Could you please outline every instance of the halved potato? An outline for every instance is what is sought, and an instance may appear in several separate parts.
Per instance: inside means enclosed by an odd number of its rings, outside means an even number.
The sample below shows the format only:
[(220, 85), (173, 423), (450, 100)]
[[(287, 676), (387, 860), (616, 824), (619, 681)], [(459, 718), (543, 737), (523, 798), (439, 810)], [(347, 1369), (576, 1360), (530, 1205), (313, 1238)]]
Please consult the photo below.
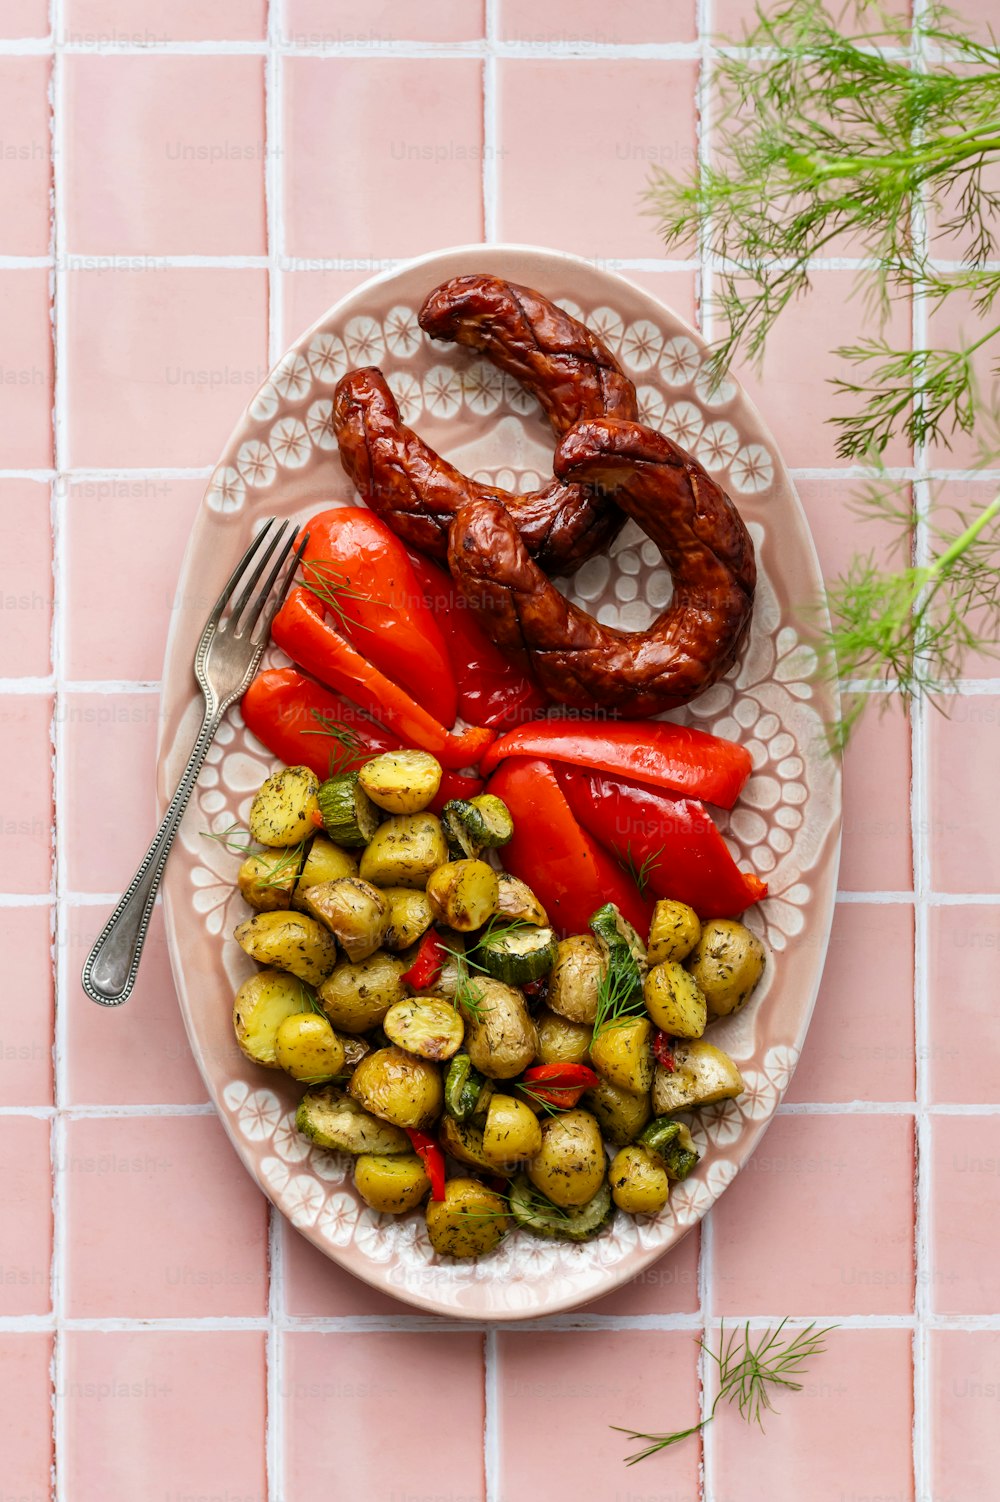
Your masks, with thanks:
[(650, 965), (655, 965), (668, 961), (684, 961), (695, 946), (701, 934), (701, 924), (695, 911), (687, 904), (676, 900), (662, 899), (655, 904), (648, 940), (647, 958)]
[(434, 1061), (448, 1060), (459, 1050), (464, 1037), (464, 1024), (452, 1004), (440, 998), (422, 995), (418, 998), (407, 998), (394, 1004), (383, 1018), (382, 1027), (389, 1039), (407, 1052)]
[(238, 925), (234, 932), (234, 937), (247, 954), (259, 963), (285, 970), (311, 985), (318, 986), (332, 971), (336, 962), (336, 943), (331, 933), (311, 916), (290, 910), (262, 912)]
[(742, 923), (719, 919), (705, 924), (698, 942), (687, 962), (687, 967), (705, 996), (710, 1018), (716, 1018), (732, 1014), (744, 1005), (760, 980), (765, 966), (765, 949), (759, 938)]
[(401, 887), (383, 887), (382, 893), (389, 905), (389, 924), (382, 941), (385, 947), (395, 952), (406, 949), (420, 939), (433, 922), (433, 913), (424, 891)]
[(428, 1234), (432, 1246), (438, 1255), (461, 1258), (479, 1256), (494, 1249), (503, 1237), (508, 1226), (506, 1202), (480, 1182), (471, 1178), (455, 1178), (446, 1183), (444, 1200), (428, 1202), (425, 1214)]
[(293, 899), (293, 906), (303, 908), (302, 895), (308, 888), (345, 877), (356, 876), (358, 872), (358, 862), (352, 854), (338, 846), (324, 835), (316, 835), (308, 846)]
[(624, 1017), (609, 1022), (594, 1037), (590, 1050), (592, 1066), (604, 1078), (616, 1085), (635, 1094), (641, 1094), (649, 1090), (653, 1076), (654, 1063), (652, 1048), (654, 1029), (648, 1018)]
[(571, 1021), (543, 1007), (534, 1018), (538, 1040), (536, 1061), (540, 1063), (584, 1063), (588, 1061), (593, 1035), (592, 1025)]
[(548, 926), (548, 918), (545, 910), (538, 898), (524, 881), (504, 871), (498, 873), (498, 892), (497, 911), (504, 916), (537, 926)]
[(443, 1104), (443, 1081), (439, 1070), (431, 1063), (394, 1046), (374, 1051), (362, 1060), (353, 1073), (348, 1088), (353, 1098), (373, 1115), (403, 1128), (425, 1128), (433, 1123), (440, 1114)]
[(275, 1055), (278, 1065), (296, 1080), (313, 1083), (329, 1079), (342, 1071), (345, 1061), (345, 1048), (326, 1018), (314, 1010), (287, 1016), (279, 1025), (275, 1040)]
[(301, 863), (301, 853), (294, 847), (252, 852), (241, 864), (237, 878), (238, 887), (247, 904), (256, 911), (272, 911), (286, 909), (290, 906)]
[(555, 963), (550, 971), (547, 1003), (551, 1010), (575, 1022), (593, 1023), (597, 1012), (599, 987), (605, 963), (601, 947), (592, 935), (574, 935), (560, 942)]
[(357, 962), (339, 962), (319, 989), (320, 1001), (332, 1025), (339, 1031), (354, 1034), (365, 1033), (380, 1023), (392, 1005), (407, 994), (401, 978), (407, 963), (399, 957), (379, 951), (367, 959)]
[(638, 1137), (650, 1120), (652, 1111), (649, 1094), (634, 1094), (602, 1079), (599, 1084), (585, 1092), (582, 1102), (593, 1114), (598, 1121), (605, 1139), (613, 1146), (622, 1146)]
[(673, 1071), (657, 1066), (652, 1089), (652, 1105), (657, 1116), (738, 1097), (744, 1089), (744, 1083), (737, 1065), (720, 1049), (702, 1039), (677, 1043), (673, 1051)]
[(435, 919), (460, 932), (470, 932), (483, 926), (496, 911), (498, 896), (498, 877), (493, 868), (482, 860), (466, 859), (447, 862), (437, 867), (428, 878), (426, 892)]
[(483, 1129), (483, 1155), (493, 1168), (513, 1168), (533, 1158), (542, 1148), (542, 1131), (536, 1116), (527, 1103), (509, 1095), (494, 1091), (490, 1099)]
[(359, 784), (371, 800), (379, 807), (392, 814), (413, 814), (424, 810), (436, 796), (442, 779), (442, 767), (429, 752), (413, 749), (384, 752), (362, 766), (358, 775)]
[(527, 1167), (528, 1177), (538, 1190), (556, 1205), (565, 1208), (579, 1207), (592, 1199), (604, 1181), (607, 1165), (599, 1124), (588, 1110), (575, 1108), (545, 1121), (542, 1127), (542, 1146)]
[(646, 1009), (656, 1026), (671, 1036), (693, 1039), (702, 1036), (708, 1019), (706, 998), (694, 977), (677, 961), (667, 961), (654, 966), (647, 974), (643, 989)]
[(490, 1161), (484, 1151), (482, 1123), (475, 1121), (461, 1122), (444, 1113), (438, 1127), (438, 1140), (443, 1150), (450, 1156), (458, 1161), (485, 1173), (507, 1176), (506, 1171)]
[(474, 988), (477, 998), (474, 1012), (466, 1005), (462, 1008), (466, 1023), (465, 1036), (466, 1048), (475, 1067), (489, 1078), (508, 1079), (520, 1074), (531, 1062), (537, 1050), (537, 1035), (524, 998), (520, 991), (501, 982), (483, 977), (475, 977)]
[(401, 1214), (416, 1208), (430, 1191), (430, 1182), (420, 1158), (414, 1154), (378, 1155), (365, 1153), (355, 1159), (354, 1183), (362, 1199), (378, 1213)]
[(309, 1003), (310, 991), (302, 982), (282, 970), (268, 968), (248, 978), (239, 989), (234, 999), (233, 1020), (236, 1039), (243, 1053), (254, 1062), (268, 1068), (282, 1068), (276, 1054), (276, 1040), (280, 1026), (290, 1017), (301, 1014)]
[(669, 1198), (671, 1182), (660, 1159), (641, 1144), (634, 1143), (622, 1147), (613, 1159), (609, 1173), (612, 1196), (618, 1208), (632, 1215), (656, 1213), (663, 1209)]
[(248, 822), (251, 835), (258, 843), (271, 847), (285, 847), (297, 844), (315, 832), (318, 811), (317, 794), (320, 781), (307, 766), (285, 767), (268, 778), (255, 795), (251, 807)]
[(410, 815), (395, 815), (383, 820), (363, 851), (360, 863), (360, 876), (381, 888), (398, 886), (419, 889), (424, 888), (431, 873), (448, 859), (447, 843), (440, 820), (430, 812)]
[(389, 925), (390, 915), (389, 905), (378, 888), (358, 877), (343, 877), (302, 891), (302, 900), (308, 911), (330, 929), (353, 963), (366, 959), (378, 949)]

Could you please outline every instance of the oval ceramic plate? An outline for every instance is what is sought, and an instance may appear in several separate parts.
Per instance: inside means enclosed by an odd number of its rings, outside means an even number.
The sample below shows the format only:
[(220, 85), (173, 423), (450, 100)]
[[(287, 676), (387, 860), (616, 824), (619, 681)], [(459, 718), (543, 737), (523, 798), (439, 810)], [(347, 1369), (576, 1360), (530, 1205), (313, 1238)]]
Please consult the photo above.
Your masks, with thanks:
[[(684, 712), (689, 721), (747, 746), (755, 772), (723, 829), (737, 857), (769, 880), (771, 896), (748, 916), (772, 951), (764, 982), (742, 1014), (713, 1028), (712, 1035), (740, 1064), (747, 1086), (742, 1098), (694, 1114), (689, 1121), (703, 1159), (656, 1218), (618, 1216), (610, 1229), (588, 1245), (572, 1246), (511, 1234), (493, 1255), (468, 1263), (434, 1257), (419, 1214), (396, 1219), (372, 1213), (353, 1191), (348, 1160), (312, 1148), (293, 1129), (298, 1090), (290, 1078), (248, 1063), (232, 1040), (233, 991), (253, 968), (230, 935), (246, 910), (234, 886), (239, 857), (203, 835), (245, 821), (251, 795), (276, 763), (233, 713), (210, 752), (166, 873), (165, 904), (174, 974), (190, 1042), (222, 1121), (260, 1188), (303, 1234), (350, 1272), (416, 1306), (462, 1318), (513, 1319), (561, 1311), (607, 1293), (666, 1252), (701, 1218), (747, 1160), (789, 1083), (808, 1026), (828, 943), (838, 864), (840, 791), (836, 766), (824, 753), (823, 724), (836, 710), (827, 689), (813, 681), (814, 660), (798, 631), (803, 607), (817, 598), (821, 576), (807, 524), (772, 437), (735, 381), (710, 389), (701, 340), (676, 314), (625, 280), (563, 254), (514, 246), (475, 246), (434, 254), (371, 281), (338, 304), (286, 353), (247, 408), (209, 484), (187, 551), (165, 665), (158, 793), (164, 807), (196, 732), (201, 707), (191, 669), (195, 641), (221, 584), (263, 517), (274, 513), (304, 520), (322, 507), (357, 501), (338, 463), (330, 402), (336, 381), (350, 366), (376, 364), (384, 370), (407, 421), (466, 472), (510, 489), (535, 487), (551, 474), (552, 437), (534, 400), (475, 353), (425, 339), (414, 316), (428, 290), (453, 275), (484, 270), (537, 288), (598, 331), (636, 383), (643, 420), (669, 433), (720, 480), (740, 508), (755, 539), (761, 574), (751, 635), (741, 666)], [(606, 558), (591, 559), (565, 588), (604, 623), (644, 628), (669, 598), (670, 581), (657, 548), (629, 523)]]

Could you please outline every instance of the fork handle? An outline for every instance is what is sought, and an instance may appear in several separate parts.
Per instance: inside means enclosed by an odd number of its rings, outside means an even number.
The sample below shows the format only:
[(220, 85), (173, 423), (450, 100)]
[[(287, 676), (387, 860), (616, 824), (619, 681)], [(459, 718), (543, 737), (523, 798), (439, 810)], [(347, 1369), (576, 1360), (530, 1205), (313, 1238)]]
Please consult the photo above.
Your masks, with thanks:
[(168, 854), (209, 748), (221, 722), (223, 710), (214, 707), (206, 713), (185, 769), (157, 833), (131, 882), (99, 936), (85, 963), (81, 978), (83, 989), (92, 1001), (104, 1006), (118, 1006), (127, 1000), (133, 988), (152, 910)]

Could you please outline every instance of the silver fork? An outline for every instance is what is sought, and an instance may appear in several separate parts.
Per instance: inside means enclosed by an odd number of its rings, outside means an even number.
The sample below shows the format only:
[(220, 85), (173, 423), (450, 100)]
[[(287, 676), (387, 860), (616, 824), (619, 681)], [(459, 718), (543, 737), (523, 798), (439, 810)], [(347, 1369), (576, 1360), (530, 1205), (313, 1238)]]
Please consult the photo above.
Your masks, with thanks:
[[(159, 829), (133, 879), (98, 938), (84, 965), (81, 980), (86, 994), (99, 1005), (116, 1006), (127, 1000), (133, 988), (151, 914), (166, 860), (208, 750), (230, 705), (244, 693), (257, 669), (276, 613), (284, 600), (309, 538), (306, 533), (295, 548), (299, 530), (287, 521), (276, 527), (274, 516), (267, 521), (237, 565), (208, 618), (195, 652), (194, 671), (205, 701), (203, 721), (188, 762)], [(294, 548), (291, 564), (269, 608), (265, 610), (283, 568)], [(243, 586), (229, 613), (222, 616), (239, 585)], [(271, 567), (255, 599), (252, 595), (270, 562)]]

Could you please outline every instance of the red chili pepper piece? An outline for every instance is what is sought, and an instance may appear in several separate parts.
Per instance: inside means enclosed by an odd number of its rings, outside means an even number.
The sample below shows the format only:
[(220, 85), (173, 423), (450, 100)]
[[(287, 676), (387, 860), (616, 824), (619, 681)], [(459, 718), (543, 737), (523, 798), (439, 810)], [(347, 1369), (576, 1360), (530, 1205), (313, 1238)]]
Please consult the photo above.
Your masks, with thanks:
[(548, 707), (549, 700), (533, 680), (516, 666), (487, 636), (449, 574), (430, 560), (416, 553), (409, 553), (409, 560), (446, 643), (458, 689), (458, 711), (466, 722), (496, 729), (513, 727), (533, 720)]
[(411, 965), (401, 976), (402, 982), (415, 990), (426, 990), (435, 985), (440, 976), (446, 952), (445, 947), (435, 931), (431, 929), (426, 932), (421, 940), (415, 957)]
[(308, 589), (293, 588), (272, 625), (272, 639), (300, 667), (383, 722), (406, 743), (431, 752), (445, 767), (456, 769), (475, 764), (495, 736), (490, 729), (475, 727), (453, 734), (423, 708), (409, 694), (367, 661), (326, 618), (322, 603)]
[(704, 805), (695, 799), (674, 798), (627, 781), (566, 766), (556, 768), (560, 786), (575, 817), (593, 837), (634, 871), (642, 872), (642, 884), (658, 897), (679, 900), (689, 904), (702, 919), (734, 917), (767, 894), (767, 885), (752, 873), (740, 871)]
[(514, 759), (503, 764), (492, 776), (487, 789), (505, 801), (515, 824), (513, 838), (503, 849), (503, 868), (528, 883), (546, 909), (551, 925), (563, 934), (586, 933), (591, 915), (606, 902), (615, 902), (625, 917), (643, 934), (648, 932), (653, 902), (641, 895), (634, 880), (576, 821), (550, 764), (540, 760)]
[(444, 1156), (439, 1146), (431, 1136), (419, 1130), (407, 1128), (406, 1131), (415, 1152), (420, 1158), (431, 1184), (431, 1199), (436, 1200), (443, 1200), (445, 1196), (446, 1168)]
[(529, 1068), (522, 1074), (521, 1083), (530, 1098), (556, 1106), (571, 1108), (576, 1105), (584, 1091), (599, 1084), (599, 1076), (587, 1066), (570, 1063), (553, 1063)]
[(577, 721), (551, 720), (520, 727), (499, 737), (483, 755), (479, 770), (487, 777), (505, 758), (539, 757), (627, 776), (645, 784), (702, 799), (725, 808), (731, 808), (751, 773), (751, 759), (745, 748), (692, 727), (661, 721), (613, 721), (585, 726)]
[(432, 717), (449, 727), (455, 722), (458, 693), (448, 649), (402, 541), (366, 507), (344, 507), (324, 511), (305, 524), (310, 537), (303, 556), (302, 575), (304, 582), (329, 608), (343, 634), (379, 670), (414, 696)]
[(668, 1035), (658, 1029), (653, 1042), (653, 1051), (655, 1059), (659, 1064), (670, 1072), (674, 1072), (675, 1066), (671, 1040)]

